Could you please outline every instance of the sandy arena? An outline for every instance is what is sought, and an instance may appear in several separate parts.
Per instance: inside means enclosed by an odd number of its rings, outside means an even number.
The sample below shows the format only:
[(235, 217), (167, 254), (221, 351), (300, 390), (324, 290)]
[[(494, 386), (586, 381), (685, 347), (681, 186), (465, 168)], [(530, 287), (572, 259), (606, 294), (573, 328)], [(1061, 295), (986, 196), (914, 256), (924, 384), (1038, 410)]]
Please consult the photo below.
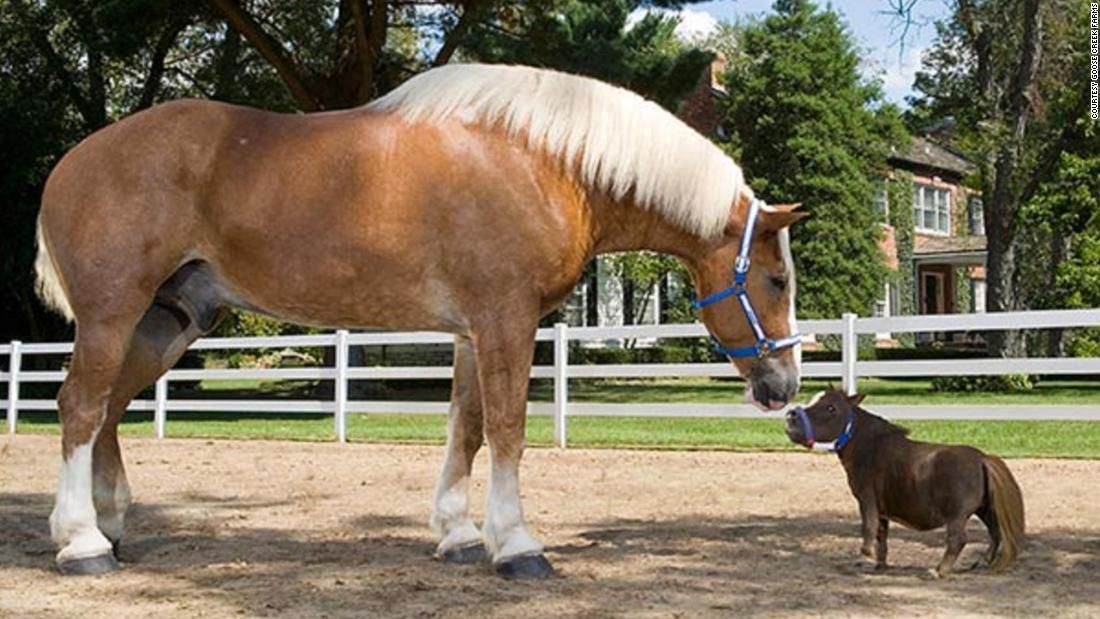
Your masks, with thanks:
[[(0, 440), (0, 616), (112, 618), (187, 617), (501, 617), (952, 616), (1100, 616), (1100, 461), (1009, 460), (1024, 490), (1030, 537), (1016, 570), (1002, 576), (973, 571), (941, 581), (925, 580), (925, 572), (942, 554), (942, 535), (891, 528), (890, 572), (870, 575), (857, 567), (859, 526), (856, 506), (834, 457), (813, 455), (529, 449), (523, 472), (525, 507), (534, 533), (542, 538), (559, 573), (551, 582), (506, 582), (490, 574), (489, 566), (451, 566), (431, 560), (432, 538), (426, 526), (431, 490), (442, 455), (441, 447), (132, 439), (123, 444), (135, 497), (122, 550), (123, 571), (102, 577), (64, 578), (55, 573), (47, 525), (59, 453), (57, 437), (19, 436)], [(970, 565), (985, 548), (985, 530), (973, 519), (970, 542), (959, 563)], [(480, 515), (487, 461), (484, 450), (476, 463), (473, 502)]]

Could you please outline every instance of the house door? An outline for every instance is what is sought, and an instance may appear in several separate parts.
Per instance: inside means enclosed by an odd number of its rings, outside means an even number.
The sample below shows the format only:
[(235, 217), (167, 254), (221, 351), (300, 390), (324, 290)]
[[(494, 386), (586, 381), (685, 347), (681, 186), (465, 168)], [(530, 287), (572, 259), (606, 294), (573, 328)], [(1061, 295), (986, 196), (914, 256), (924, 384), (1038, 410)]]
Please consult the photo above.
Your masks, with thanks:
[(922, 273), (923, 287), (923, 301), (922, 312), (925, 314), (941, 314), (945, 312), (944, 291), (944, 277), (942, 273), (928, 272)]

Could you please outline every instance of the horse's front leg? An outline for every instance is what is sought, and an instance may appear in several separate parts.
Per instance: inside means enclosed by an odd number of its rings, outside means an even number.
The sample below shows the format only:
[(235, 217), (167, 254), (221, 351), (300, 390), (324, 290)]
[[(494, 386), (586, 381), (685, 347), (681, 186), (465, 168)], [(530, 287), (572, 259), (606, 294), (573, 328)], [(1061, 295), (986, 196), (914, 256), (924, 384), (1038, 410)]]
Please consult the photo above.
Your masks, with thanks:
[(526, 401), (537, 320), (533, 319), (527, 324), (516, 324), (520, 319), (513, 312), (507, 321), (492, 324), (474, 332), (474, 344), (483, 403), (483, 418), (491, 455), (491, 467), (487, 506), (483, 535), (497, 573), (508, 578), (543, 578), (552, 575), (554, 569), (543, 555), (543, 545), (530, 534), (524, 519), (519, 490), (519, 467), (525, 444)]
[(873, 558), (877, 560), (877, 541), (881, 527), (880, 516), (874, 497), (860, 497), (859, 502), (862, 523), (861, 528), (862, 537), (861, 554), (868, 558)]
[(468, 515), (468, 484), (473, 460), (483, 441), (482, 403), (473, 344), (468, 337), (458, 336), (455, 341), (454, 372), (445, 461), (435, 490), (433, 511), (429, 525), (440, 539), (435, 556), (445, 562), (460, 563), (477, 563), (488, 558), (480, 532)]

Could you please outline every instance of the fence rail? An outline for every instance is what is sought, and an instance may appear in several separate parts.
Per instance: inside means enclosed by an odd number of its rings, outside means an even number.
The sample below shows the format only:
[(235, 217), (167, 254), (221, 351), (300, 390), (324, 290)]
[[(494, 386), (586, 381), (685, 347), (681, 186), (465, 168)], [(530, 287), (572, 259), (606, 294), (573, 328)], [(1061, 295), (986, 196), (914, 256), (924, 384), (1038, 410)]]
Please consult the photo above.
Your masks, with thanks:
[[(134, 400), (128, 410), (153, 410), (156, 436), (165, 436), (169, 411), (296, 412), (333, 415), (335, 438), (342, 443), (347, 439), (347, 414), (385, 413), (441, 414), (448, 411), (448, 402), (410, 402), (349, 400), (348, 380), (451, 379), (451, 366), (381, 367), (349, 366), (349, 346), (446, 344), (453, 341), (452, 335), (432, 332), (352, 333), (342, 330), (331, 334), (244, 338), (202, 338), (190, 347), (197, 350), (228, 350), (307, 347), (335, 347), (335, 367), (260, 369), (173, 369), (156, 381), (153, 400)], [(839, 378), (850, 393), (855, 392), (859, 377), (963, 376), (1014, 373), (1074, 375), (1100, 374), (1100, 358), (925, 359), (888, 361), (858, 361), (857, 341), (860, 334), (942, 331), (981, 331), (1032, 328), (1100, 327), (1100, 309), (861, 318), (848, 313), (838, 320), (800, 320), (802, 333), (841, 335), (841, 361), (804, 363), (802, 376)], [(735, 369), (728, 363), (569, 365), (569, 342), (620, 339), (705, 337), (706, 331), (701, 323), (612, 327), (570, 327), (560, 324), (537, 331), (536, 340), (553, 343), (553, 365), (533, 366), (530, 377), (553, 380), (553, 402), (527, 404), (530, 415), (553, 415), (555, 443), (563, 447), (568, 443), (568, 418), (582, 416), (761, 417), (760, 410), (741, 404), (590, 403), (569, 401), (569, 379), (587, 378), (690, 377), (736, 377)], [(169, 399), (169, 382), (205, 380), (333, 380), (333, 398), (326, 400), (199, 400)], [(1041, 405), (1037, 406), (1002, 405), (963, 406), (887, 405), (875, 409), (889, 417), (904, 419), (1043, 419), (1100, 420), (1100, 406)], [(15, 341), (0, 346), (0, 356), (8, 356), (8, 370), (0, 373), (0, 380), (8, 384), (7, 423), (9, 434), (17, 430), (19, 410), (57, 410), (54, 400), (20, 399), (21, 383), (61, 383), (67, 374), (62, 370), (22, 370), (24, 356), (69, 354), (72, 343), (26, 343)]]

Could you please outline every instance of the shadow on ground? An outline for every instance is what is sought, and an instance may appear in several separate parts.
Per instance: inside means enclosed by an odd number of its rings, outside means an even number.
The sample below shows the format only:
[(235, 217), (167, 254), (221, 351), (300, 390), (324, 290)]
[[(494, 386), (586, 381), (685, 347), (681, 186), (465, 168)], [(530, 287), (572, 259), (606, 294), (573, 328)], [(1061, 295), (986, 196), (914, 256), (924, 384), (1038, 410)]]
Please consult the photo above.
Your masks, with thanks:
[[(547, 552), (559, 569), (559, 577), (543, 583), (507, 583), (491, 575), (488, 566), (447, 566), (431, 560), (431, 540), (420, 520), (397, 515), (360, 516), (344, 519), (336, 526), (303, 533), (271, 526), (254, 526), (240, 515), (253, 510), (295, 507), (294, 501), (261, 503), (190, 495), (181, 504), (139, 504), (134, 507), (122, 551), (123, 572), (83, 583), (55, 575), (52, 570), (53, 550), (46, 522), (53, 498), (44, 494), (0, 494), (0, 579), (13, 570), (27, 570), (65, 595), (87, 595), (85, 583), (92, 582), (118, 603), (199, 604), (188, 608), (211, 608), (261, 616), (444, 616), (544, 614), (560, 616), (612, 616), (638, 613), (726, 616), (785, 614), (896, 614), (943, 613), (1057, 615), (1094, 607), (1100, 597), (1100, 530), (1043, 530), (1031, 536), (1017, 570), (1001, 576), (978, 571), (941, 581), (926, 581), (922, 574), (941, 554), (940, 533), (916, 533), (893, 527), (891, 551), (895, 569), (877, 576), (855, 568), (859, 526), (852, 516), (823, 512), (790, 517), (760, 516), (726, 519), (688, 518), (648, 521), (616, 520), (557, 526)], [(985, 533), (975, 525), (966, 557), (975, 557), (984, 549)]]

